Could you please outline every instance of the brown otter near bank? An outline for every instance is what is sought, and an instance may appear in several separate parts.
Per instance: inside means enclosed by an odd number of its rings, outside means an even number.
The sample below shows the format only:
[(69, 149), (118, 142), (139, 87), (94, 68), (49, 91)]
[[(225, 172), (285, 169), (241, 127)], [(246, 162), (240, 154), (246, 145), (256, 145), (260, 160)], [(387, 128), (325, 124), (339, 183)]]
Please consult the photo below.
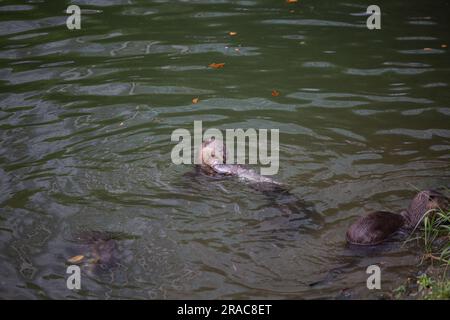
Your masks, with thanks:
[(440, 208), (445, 209), (448, 205), (448, 199), (442, 194), (434, 190), (426, 190), (418, 193), (413, 199), (407, 209), (398, 214), (389, 212), (381, 211), (372, 212), (367, 215), (360, 218), (350, 226), (346, 234), (346, 239), (348, 243), (358, 245), (376, 245), (386, 240), (398, 231), (409, 230), (413, 230), (416, 226), (420, 224), (424, 216), (428, 213)]
[(270, 178), (260, 175), (253, 170), (237, 164), (227, 164), (227, 154), (226, 149), (223, 143), (211, 137), (203, 142), (200, 148), (198, 156), (198, 161), (200, 164), (200, 168), (205, 172), (209, 174), (215, 174), (235, 176), (252, 183), (261, 184), (269, 184), (275, 186), (282, 186), (282, 184)]

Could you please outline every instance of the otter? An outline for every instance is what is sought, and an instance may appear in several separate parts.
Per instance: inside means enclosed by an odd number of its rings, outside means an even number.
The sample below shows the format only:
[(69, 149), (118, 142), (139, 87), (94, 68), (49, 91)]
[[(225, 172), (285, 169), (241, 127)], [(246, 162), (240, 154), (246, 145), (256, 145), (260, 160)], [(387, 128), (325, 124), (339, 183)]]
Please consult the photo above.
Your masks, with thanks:
[(263, 175), (258, 174), (257, 172), (242, 165), (227, 163), (227, 151), (225, 145), (220, 141), (213, 138), (205, 140), (201, 145), (198, 155), (198, 161), (199, 165), (196, 166), (197, 172), (204, 173), (209, 176), (229, 177), (236, 177), (247, 184), (246, 185), (252, 189), (262, 193), (269, 200), (269, 206), (279, 209), (285, 216), (289, 216), (289, 219), (295, 219), (298, 221), (292, 223), (297, 223), (304, 219), (320, 219), (320, 215), (314, 215), (314, 210), (312, 205), (300, 199), (289, 191), (289, 186)]
[(346, 239), (349, 244), (358, 245), (377, 245), (392, 237), (396, 233), (405, 231), (410, 232), (414, 230), (422, 221), (423, 217), (427, 214), (433, 214), (433, 210), (444, 209), (448, 207), (448, 200), (444, 195), (437, 191), (433, 190), (425, 190), (419, 192), (413, 199), (407, 209), (397, 213), (382, 211), (371, 212), (365, 216), (361, 217), (348, 228), (346, 235)]
[(118, 265), (118, 258), (117, 256), (118, 252), (117, 241), (120, 237), (120, 233), (116, 233), (101, 231), (91, 231), (86, 231), (78, 232), (74, 240), (78, 244), (82, 246), (81, 250), (77, 250), (79, 254), (69, 259), (68, 262), (74, 264), (81, 264), (90, 275), (102, 273), (112, 270)]
[(212, 175), (216, 174), (223, 175), (236, 176), (248, 182), (258, 184), (265, 184), (282, 187), (283, 184), (272, 179), (258, 174), (253, 170), (237, 164), (227, 164), (227, 152), (223, 143), (213, 138), (211, 138), (204, 141), (201, 146), (198, 155), (198, 160), (200, 164), (200, 168), (206, 173)]

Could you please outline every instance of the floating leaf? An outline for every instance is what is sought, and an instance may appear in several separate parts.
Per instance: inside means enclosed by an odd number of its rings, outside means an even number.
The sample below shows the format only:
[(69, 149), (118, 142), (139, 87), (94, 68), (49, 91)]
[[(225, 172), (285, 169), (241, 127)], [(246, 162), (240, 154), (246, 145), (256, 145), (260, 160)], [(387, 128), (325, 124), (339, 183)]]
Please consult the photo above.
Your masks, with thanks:
[(299, 1), (297, 0), (286, 0), (287, 3), (296, 3)]
[(441, 47), (442, 48), (447, 48), (447, 45), (446, 44), (442, 44)]
[(427, 51), (432, 51), (432, 48), (425, 48), (422, 50)]
[(272, 93), (271, 93), (273, 97), (276, 97), (280, 95), (280, 92), (276, 90), (272, 90)]
[(193, 104), (197, 104), (199, 102), (199, 98), (197, 97), (195, 98), (193, 98), (192, 101)]
[(224, 67), (225, 63), (212, 63), (208, 65), (208, 67), (216, 69), (219, 69)]
[(237, 32), (230, 31), (229, 34), (231, 36), (236, 36), (237, 34)]
[(80, 263), (84, 258), (84, 255), (78, 255), (74, 256), (68, 259), (68, 262), (74, 264)]

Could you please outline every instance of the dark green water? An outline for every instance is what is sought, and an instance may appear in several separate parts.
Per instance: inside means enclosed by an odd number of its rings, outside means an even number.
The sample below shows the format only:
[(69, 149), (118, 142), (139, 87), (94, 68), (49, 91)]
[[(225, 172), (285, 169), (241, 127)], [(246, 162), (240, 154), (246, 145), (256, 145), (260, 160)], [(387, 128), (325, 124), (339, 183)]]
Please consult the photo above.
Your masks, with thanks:
[[(367, 1), (301, 1), (296, 4), (268, 0), (164, 1), (112, 0), (72, 1), (82, 7), (81, 30), (68, 30), (65, 26), (67, 1), (0, 1), (0, 298), (375, 298), (403, 283), (406, 278), (417, 273), (421, 249), (414, 244), (395, 245), (373, 252), (351, 250), (345, 246), (345, 228), (366, 210), (384, 209), (393, 211), (405, 208), (417, 189), (450, 186), (450, 54), (449, 19), (450, 5), (444, 1), (378, 1), (382, 14), (382, 30), (369, 31), (365, 26)], [(235, 180), (213, 180), (189, 175), (193, 167), (172, 165), (170, 135), (175, 128), (192, 128), (194, 120), (202, 120), (204, 127), (229, 128), (280, 128), (280, 170), (276, 178), (292, 186), (292, 193), (306, 203), (288, 217), (263, 195)], [(121, 232), (125, 238), (119, 242), (120, 265), (110, 273), (97, 276), (83, 275), (81, 292), (66, 289), (66, 259), (74, 254), (73, 233), (87, 229)], [(366, 289), (366, 266), (378, 263), (382, 269), (382, 291), (374, 292)], [(226, 63), (224, 68), (216, 70), (207, 67), (211, 63)], [(273, 97), (271, 91), (278, 90), (281, 95)], [(201, 100), (196, 104), (190, 103), (196, 96)]]

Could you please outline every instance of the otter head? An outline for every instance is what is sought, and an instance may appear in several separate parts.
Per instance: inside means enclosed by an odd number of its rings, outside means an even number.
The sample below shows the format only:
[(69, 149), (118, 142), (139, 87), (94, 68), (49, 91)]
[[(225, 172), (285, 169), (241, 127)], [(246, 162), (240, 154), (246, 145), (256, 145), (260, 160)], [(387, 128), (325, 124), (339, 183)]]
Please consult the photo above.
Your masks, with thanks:
[(443, 210), (447, 209), (449, 204), (448, 199), (444, 195), (437, 191), (433, 190), (425, 190), (419, 192), (413, 199), (410, 204), (407, 210), (403, 215), (407, 222), (407, 226), (413, 228), (421, 221), (425, 214), (432, 214), (437, 210), (441, 209)]
[(212, 169), (215, 165), (227, 163), (226, 162), (227, 153), (226, 155), (226, 149), (222, 141), (217, 140), (213, 137), (204, 141), (201, 146), (199, 152), (198, 156), (198, 160), (202, 168), (208, 171), (212, 171)]

